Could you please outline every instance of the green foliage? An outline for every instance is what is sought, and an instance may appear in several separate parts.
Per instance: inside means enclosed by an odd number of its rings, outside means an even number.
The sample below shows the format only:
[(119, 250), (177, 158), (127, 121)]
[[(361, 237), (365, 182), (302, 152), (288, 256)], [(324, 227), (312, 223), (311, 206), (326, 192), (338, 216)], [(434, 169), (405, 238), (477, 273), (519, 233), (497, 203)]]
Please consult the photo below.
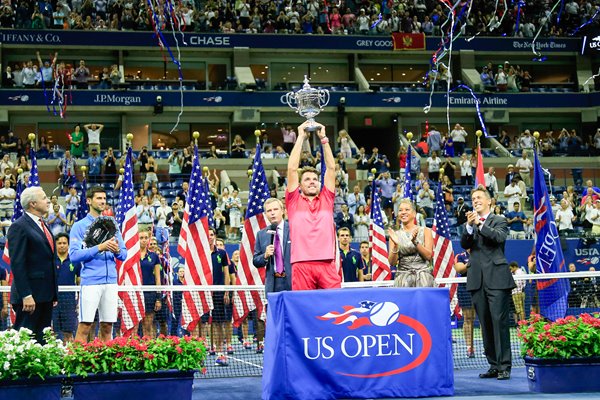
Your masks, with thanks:
[(157, 338), (119, 337), (105, 343), (97, 339), (89, 343), (76, 342), (69, 344), (67, 353), (64, 360), (66, 373), (85, 377), (89, 374), (108, 373), (114, 373), (126, 371), (137, 371), (154, 372), (160, 370), (174, 369), (183, 371), (196, 370), (202, 370), (206, 356), (206, 350), (203, 339), (195, 338), (187, 336), (182, 338), (171, 336), (161, 336)]
[(558, 319), (554, 322), (547, 321), (539, 315), (533, 314), (530, 319), (519, 322), (518, 335), (521, 342), (521, 352), (523, 356), (540, 358), (566, 359), (576, 357), (600, 357), (600, 314), (582, 314), (578, 317), (570, 316)]
[(42, 378), (59, 375), (63, 372), (63, 358), (66, 353), (66, 349), (61, 340), (55, 338), (50, 328), (44, 329), (44, 337), (47, 343), (44, 345), (39, 344), (33, 337), (32, 331), (26, 328), (21, 328), (19, 331), (11, 330), (0, 331), (0, 380), (13, 380), (23, 378), (27, 378), (38, 377)]

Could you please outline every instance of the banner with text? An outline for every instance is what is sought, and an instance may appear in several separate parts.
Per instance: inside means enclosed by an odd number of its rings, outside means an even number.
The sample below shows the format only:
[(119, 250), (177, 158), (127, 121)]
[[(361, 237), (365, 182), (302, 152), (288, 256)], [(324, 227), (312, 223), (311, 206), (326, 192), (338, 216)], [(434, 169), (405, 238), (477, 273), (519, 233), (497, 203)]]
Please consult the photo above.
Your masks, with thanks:
[[(367, 36), (353, 35), (288, 35), (266, 34), (230, 34), (186, 32), (182, 41), (179, 37), (180, 48), (227, 48), (242, 47), (271, 49), (275, 48), (288, 49), (321, 49), (330, 52), (334, 50), (367, 51), (393, 51), (394, 45), (392, 35), (371, 35)], [(155, 32), (107, 31), (98, 32), (92, 31), (62, 30), (41, 31), (37, 30), (16, 30), (8, 29), (0, 31), (0, 43), (7, 45), (31, 46), (50, 45), (63, 48), (67, 46), (84, 47), (89, 46), (122, 47), (154, 47), (160, 51)], [(493, 48), (495, 52), (530, 52), (533, 44), (532, 39), (516, 38), (482, 38), (478, 37), (471, 40), (459, 38), (453, 42), (453, 50), (463, 50), (488, 51)], [(549, 52), (576, 52), (580, 50), (581, 38), (540, 38), (535, 43), (535, 48), (540, 51)], [(434, 51), (440, 47), (440, 37), (428, 37), (418, 34), (423, 40), (413, 40), (412, 49)], [(164, 35), (164, 40), (171, 46), (175, 46), (175, 35)]]
[(450, 396), (454, 393), (453, 369), (448, 288), (378, 288), (365, 289), (303, 291), (272, 293), (268, 295), (268, 323), (263, 378), (263, 398), (321, 399)]

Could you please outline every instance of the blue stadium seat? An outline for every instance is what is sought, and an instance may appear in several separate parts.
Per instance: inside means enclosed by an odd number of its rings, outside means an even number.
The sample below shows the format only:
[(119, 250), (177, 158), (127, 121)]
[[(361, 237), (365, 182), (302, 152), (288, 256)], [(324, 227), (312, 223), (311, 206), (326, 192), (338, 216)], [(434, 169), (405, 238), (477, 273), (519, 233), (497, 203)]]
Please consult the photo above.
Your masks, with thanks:
[(54, 150), (51, 154), (53, 159), (59, 159), (63, 157), (64, 157), (65, 151), (61, 149), (57, 149), (59, 150)]
[(104, 189), (108, 191), (110, 190), (110, 191), (114, 190), (114, 188), (115, 184), (113, 183), (104, 183), (103, 185)]
[(425, 221), (427, 227), (431, 228), (433, 225), (433, 223), (434, 219), (432, 218), (426, 218)]
[(168, 150), (161, 150), (156, 152), (157, 153), (157, 157), (155, 158), (162, 159), (168, 159), (171, 154), (172, 153)]
[(139, 189), (143, 188), (143, 184), (141, 183), (134, 183), (134, 190), (137, 194), (137, 191), (139, 191)]
[(169, 182), (158, 182), (157, 187), (159, 190), (164, 189), (170, 189), (172, 188), (172, 184)]
[(122, 152), (118, 150), (114, 150), (113, 153), (116, 159), (117, 157), (117, 159), (121, 158), (122, 153), (120, 153)]

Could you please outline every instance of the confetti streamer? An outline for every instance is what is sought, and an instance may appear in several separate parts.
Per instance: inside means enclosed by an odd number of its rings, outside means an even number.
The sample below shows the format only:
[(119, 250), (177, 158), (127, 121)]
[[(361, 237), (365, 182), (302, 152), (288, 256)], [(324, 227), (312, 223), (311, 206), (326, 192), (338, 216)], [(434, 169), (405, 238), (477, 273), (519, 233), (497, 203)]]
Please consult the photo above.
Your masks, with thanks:
[[(548, 21), (549, 20), (545, 17), (540, 20), (540, 26), (537, 32), (532, 41), (531, 49), (535, 56), (541, 60), (542, 56), (541, 52), (537, 51), (535, 45), (539, 36), (543, 30), (544, 26)], [(558, 0), (554, 5), (550, 11), (549, 15), (552, 15), (558, 5), (562, 3), (562, 0)]]
[(581, 30), (581, 29), (590, 24), (594, 21), (600, 12), (600, 8), (596, 8), (596, 10), (592, 17), (587, 21), (574, 30), (570, 35), (571, 36), (573, 36)]
[[(162, 25), (154, 7), (153, 0), (147, 0), (152, 13), (152, 17), (156, 35), (157, 35), (162, 48), (166, 49), (172, 61), (177, 67), (179, 76), (180, 90), (180, 99), (181, 105), (175, 126), (171, 129), (170, 134), (176, 130), (183, 112), (183, 76), (180, 59), (180, 54), (179, 43), (175, 35), (174, 23), (172, 19), (169, 19), (173, 36), (174, 36), (178, 53), (178, 58), (175, 57), (162, 32), (161, 27)], [(166, 2), (170, 4), (170, 1)]]
[[(462, 84), (454, 88), (451, 92), (455, 91), (459, 89), (464, 89), (468, 91), (471, 95), (471, 97), (475, 100), (475, 104), (477, 115), (481, 125), (483, 133), (484, 133), (484, 137), (495, 137), (488, 135), (488, 134), (484, 121), (483, 117), (480, 110), (480, 101), (477, 97), (473, 91), (469, 86)], [(448, 96), (449, 98), (449, 93)]]

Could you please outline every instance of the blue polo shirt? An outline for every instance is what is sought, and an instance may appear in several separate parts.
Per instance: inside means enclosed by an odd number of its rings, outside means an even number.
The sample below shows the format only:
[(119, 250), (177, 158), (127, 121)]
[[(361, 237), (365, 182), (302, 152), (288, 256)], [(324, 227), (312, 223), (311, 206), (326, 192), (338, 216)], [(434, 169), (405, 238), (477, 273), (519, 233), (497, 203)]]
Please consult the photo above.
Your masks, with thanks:
[(153, 252), (147, 252), (145, 256), (141, 260), (141, 265), (140, 263), (142, 274), (142, 279), (143, 285), (155, 285), (155, 281), (154, 270), (156, 264), (161, 265), (159, 258), (157, 254)]
[(359, 252), (350, 248), (346, 253), (340, 249), (340, 256), (342, 265), (344, 282), (358, 282), (358, 270), (364, 270), (364, 263), (361, 256)]
[[(519, 221), (515, 221), (510, 223), (509, 224), (509, 229), (516, 232), (520, 232), (524, 231), (524, 227), (523, 222)], [(517, 217), (519, 217), (523, 219), (527, 219), (524, 213), (520, 211), (518, 212), (512, 211), (507, 213), (506, 212), (505, 216), (507, 219), (511, 219)]]
[(219, 249), (215, 248), (215, 249), (211, 254), (213, 270), (213, 285), (224, 285), (224, 272), (225, 270), (229, 271), (229, 262), (227, 254), (224, 250)]
[(81, 268), (81, 263), (72, 263), (67, 255), (65, 260), (61, 261), (58, 255), (55, 259), (55, 262), (57, 270), (57, 284), (63, 286), (71, 286), (76, 285), (76, 278), (80, 276)]

